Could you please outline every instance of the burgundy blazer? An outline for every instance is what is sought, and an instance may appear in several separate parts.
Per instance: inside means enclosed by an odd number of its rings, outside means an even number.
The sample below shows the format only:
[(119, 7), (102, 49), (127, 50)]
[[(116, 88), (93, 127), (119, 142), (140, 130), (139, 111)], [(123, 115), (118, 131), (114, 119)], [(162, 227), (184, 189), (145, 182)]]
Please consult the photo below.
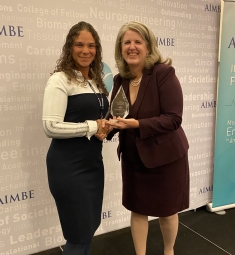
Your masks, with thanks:
[[(133, 117), (139, 121), (139, 129), (136, 129), (136, 144), (139, 155), (144, 165), (148, 168), (153, 168), (167, 164), (178, 159), (186, 154), (189, 147), (187, 139), (181, 126), (183, 107), (183, 99), (182, 90), (179, 81), (175, 75), (175, 71), (173, 67), (165, 64), (155, 64), (153, 68), (144, 70), (137, 98), (133, 107)], [(114, 77), (114, 85), (111, 97), (111, 103), (121, 85), (127, 95), (129, 88), (129, 79), (122, 78), (119, 74)], [(119, 130), (119, 138), (118, 155), (120, 160), (120, 155), (122, 151), (123, 130)], [(116, 129), (108, 135), (107, 139), (111, 139), (117, 131)]]

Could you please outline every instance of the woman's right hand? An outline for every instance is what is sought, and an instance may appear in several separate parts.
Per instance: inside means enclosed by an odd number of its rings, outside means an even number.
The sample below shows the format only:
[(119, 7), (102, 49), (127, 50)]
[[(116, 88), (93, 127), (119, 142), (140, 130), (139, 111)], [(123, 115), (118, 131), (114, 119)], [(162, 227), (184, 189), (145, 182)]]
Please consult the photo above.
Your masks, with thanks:
[(107, 137), (108, 133), (112, 131), (113, 127), (111, 126), (107, 120), (103, 119), (100, 119), (96, 120), (98, 127), (97, 133), (95, 135), (98, 139), (102, 141)]

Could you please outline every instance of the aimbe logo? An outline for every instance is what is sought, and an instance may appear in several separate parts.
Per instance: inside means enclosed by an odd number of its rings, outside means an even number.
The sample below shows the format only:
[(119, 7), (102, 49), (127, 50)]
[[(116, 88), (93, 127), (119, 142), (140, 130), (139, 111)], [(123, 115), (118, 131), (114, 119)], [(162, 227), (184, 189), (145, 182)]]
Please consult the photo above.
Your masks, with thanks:
[(110, 92), (113, 86), (113, 76), (112, 72), (110, 68), (107, 64), (103, 62), (104, 67), (103, 70), (104, 74), (104, 78), (103, 79), (106, 87), (108, 91), (109, 92)]
[(199, 189), (199, 195), (202, 194), (210, 192), (214, 191), (213, 190), (213, 185), (209, 185), (211, 186), (206, 186)]
[(4, 25), (0, 27), (0, 36), (22, 37), (24, 37), (23, 32), (23, 27), (21, 26)]
[(205, 11), (214, 12), (220, 13), (221, 11), (221, 6), (220, 5), (206, 4), (205, 9)]
[(166, 38), (156, 37), (157, 45), (159, 46), (163, 45), (164, 46), (175, 46), (175, 38)]
[(21, 201), (30, 199), (34, 198), (34, 190), (31, 190), (27, 191), (23, 191), (14, 195), (13, 194), (7, 195), (0, 197), (0, 205), (12, 203)]

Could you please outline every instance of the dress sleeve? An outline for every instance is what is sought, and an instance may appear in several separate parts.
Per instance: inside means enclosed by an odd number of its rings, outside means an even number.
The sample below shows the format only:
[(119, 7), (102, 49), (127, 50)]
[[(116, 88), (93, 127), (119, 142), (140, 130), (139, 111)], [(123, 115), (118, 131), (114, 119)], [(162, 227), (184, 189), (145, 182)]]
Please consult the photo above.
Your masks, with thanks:
[(54, 73), (49, 79), (46, 85), (44, 94), (43, 109), (43, 116), (42, 118), (44, 131), (47, 137), (64, 139), (69, 138), (86, 136), (88, 139), (97, 132), (98, 127), (96, 121), (92, 120), (86, 120), (85, 122), (81, 123), (64, 122), (64, 118), (66, 111), (68, 98), (67, 79), (64, 74), (58, 73)]

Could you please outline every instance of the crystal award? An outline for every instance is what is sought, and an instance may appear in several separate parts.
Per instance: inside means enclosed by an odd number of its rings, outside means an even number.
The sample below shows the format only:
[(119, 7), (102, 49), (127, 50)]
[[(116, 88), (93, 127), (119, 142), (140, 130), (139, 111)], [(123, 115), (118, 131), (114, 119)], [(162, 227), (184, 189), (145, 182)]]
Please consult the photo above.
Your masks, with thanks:
[(110, 112), (113, 117), (117, 117), (126, 118), (129, 113), (129, 104), (124, 91), (122, 85), (121, 85), (111, 104), (110, 108)]

